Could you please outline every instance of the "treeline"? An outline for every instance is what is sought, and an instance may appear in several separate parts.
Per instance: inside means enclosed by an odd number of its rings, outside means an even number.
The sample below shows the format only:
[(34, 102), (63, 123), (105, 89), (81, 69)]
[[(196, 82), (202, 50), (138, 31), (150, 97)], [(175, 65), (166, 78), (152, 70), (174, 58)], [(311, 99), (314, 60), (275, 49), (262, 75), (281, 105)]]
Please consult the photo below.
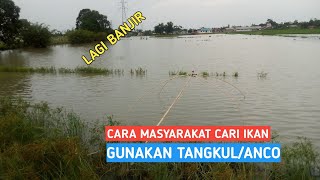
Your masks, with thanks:
[(1, 23), (0, 30), (0, 49), (8, 49), (22, 47), (27, 46), (42, 47), (46, 47), (50, 41), (51, 33), (47, 25), (36, 23), (32, 23), (25, 19), (20, 19), (20, 8), (14, 4), (13, 0), (0, 0), (0, 25)]
[(273, 19), (268, 19), (267, 22), (271, 24), (273, 29), (283, 29), (293, 27), (304, 28), (302, 29), (311, 28), (320, 28), (320, 19), (317, 19), (315, 18), (308, 21), (304, 21), (298, 22), (300, 21), (296, 20), (293, 22), (288, 22), (276, 23), (278, 22), (271, 20)]
[(154, 27), (154, 33), (162, 35), (164, 34), (168, 34), (181, 33), (183, 31), (187, 31), (187, 30), (182, 28), (182, 26), (172, 24), (174, 23), (172, 22), (167, 22), (166, 24), (162, 23), (159, 24)]
[(105, 39), (108, 34), (112, 33), (111, 23), (108, 21), (107, 16), (101, 14), (97, 11), (88, 9), (84, 9), (80, 11), (78, 16), (76, 20), (76, 29), (68, 31), (65, 34), (71, 43), (74, 44), (85, 43), (95, 41), (100, 41), (104, 39)]
[(31, 47), (42, 48), (46, 47), (51, 44), (58, 44), (71, 43), (73, 44), (84, 43), (103, 40), (106, 36), (112, 32), (111, 24), (108, 20), (107, 16), (101, 14), (97, 11), (88, 9), (84, 9), (80, 11), (78, 16), (76, 20), (76, 28), (65, 33), (55, 30), (50, 31), (48, 26), (44, 24), (36, 23), (32, 23), (25, 19), (20, 19), (20, 8), (11, 0), (0, 0), (0, 46), (0, 50), (11, 49), (25, 47)]

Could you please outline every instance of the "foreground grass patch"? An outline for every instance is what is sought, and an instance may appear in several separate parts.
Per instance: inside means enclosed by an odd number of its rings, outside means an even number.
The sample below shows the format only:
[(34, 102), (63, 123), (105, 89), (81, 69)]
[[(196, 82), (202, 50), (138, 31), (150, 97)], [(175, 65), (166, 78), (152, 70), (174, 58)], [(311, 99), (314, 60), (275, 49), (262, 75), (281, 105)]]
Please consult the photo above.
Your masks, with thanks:
[(309, 140), (305, 139), (300, 139), (295, 143), (291, 145), (285, 145), (282, 150), (282, 163), (262, 163), (258, 164), (248, 163), (132, 163), (106, 163), (105, 158), (104, 125), (118, 125), (119, 123), (113, 120), (112, 116), (98, 124), (94, 126), (86, 123), (75, 113), (66, 111), (64, 108), (50, 108), (47, 103), (31, 104), (21, 99), (11, 98), (0, 98), (0, 137), (1, 141), (0, 148), (0, 179), (115, 179), (200, 179), (301, 179), (314, 179), (318, 175), (316, 169), (319, 165), (319, 155)]

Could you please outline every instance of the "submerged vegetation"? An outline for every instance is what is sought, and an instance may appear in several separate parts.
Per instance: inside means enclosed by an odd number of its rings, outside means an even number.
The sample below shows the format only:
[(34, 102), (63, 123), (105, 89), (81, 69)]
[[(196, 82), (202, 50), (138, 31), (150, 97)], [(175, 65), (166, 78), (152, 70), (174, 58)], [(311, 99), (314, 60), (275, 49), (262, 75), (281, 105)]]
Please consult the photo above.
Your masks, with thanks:
[(133, 75), (139, 76), (143, 76), (147, 74), (147, 69), (142, 69), (144, 68), (140, 67), (136, 69), (130, 69), (130, 74)]
[[(215, 76), (218, 77), (226, 77), (227, 75), (227, 73), (225, 72), (220, 73), (216, 72), (214, 75), (214, 73), (210, 73), (206, 71), (204, 71), (199, 74), (199, 75), (203, 77)], [(188, 72), (182, 71), (169, 71), (169, 76), (174, 76), (178, 75), (183, 76), (187, 76), (187, 75), (191, 76), (193, 74), (188, 74)], [(236, 77), (235, 78), (239, 77), (239, 73), (238, 72), (234, 72), (232, 75), (232, 77)], [(193, 75), (197, 75), (195, 72)]]
[(78, 67), (74, 69), (65, 68), (61, 68), (57, 69), (54, 67), (35, 67), (37, 68), (29, 67), (19, 67), (9, 66), (3, 67), (5, 66), (0, 66), (0, 72), (11, 72), (30, 73), (38, 73), (55, 74), (58, 72), (62, 74), (69, 74), (73, 73), (82, 74), (94, 74), (111, 75), (115, 74), (116, 75), (122, 75), (124, 74), (124, 70), (122, 69), (114, 69), (98, 68), (89, 66), (85, 67)]
[(314, 179), (319, 176), (318, 170), (319, 166), (319, 155), (310, 141), (306, 139), (300, 139), (295, 143), (291, 145), (285, 145), (282, 149), (282, 163), (262, 163), (258, 164), (250, 163), (136, 163), (132, 164), (128, 163), (106, 163), (105, 158), (104, 125), (120, 125), (111, 116), (101, 122), (106, 123), (87, 124), (75, 113), (66, 111), (64, 108), (50, 108), (47, 103), (31, 104), (21, 99), (9, 98), (0, 98), (0, 138), (2, 142), (0, 145), (0, 179), (7, 179), (121, 179), (234, 179)]
[(34, 67), (36, 68), (30, 67), (24, 67), (8, 66), (0, 66), (0, 72), (13, 72), (30, 73), (55, 73), (57, 72), (56, 68), (52, 67)]
[(267, 73), (263, 71), (261, 72), (260, 72), (257, 74), (258, 78), (266, 78), (268, 74), (269, 73)]
[(226, 72), (220, 73), (216, 72), (216, 77), (223, 76), (221, 77), (226, 77), (227, 75), (227, 73)]
[(169, 71), (169, 76), (177, 76), (175, 75), (183, 76), (187, 76), (188, 74), (188, 72), (184, 71)]
[[(90, 66), (80, 67), (76, 67), (75, 69), (67, 68), (60, 68), (56, 69), (55, 67), (26, 67), (4, 66), (0, 66), (0, 72), (6, 72), (27, 73), (32, 73), (53, 74), (58, 74), (56, 73), (65, 74), (86, 74), (107, 75), (124, 75), (124, 70), (122, 69), (115, 69), (99, 68)], [(145, 69), (141, 67), (140, 67), (136, 69), (130, 69), (129, 73), (132, 75), (141, 76), (145, 76), (147, 73), (147, 69)], [(169, 76), (192, 76), (188, 72), (179, 70), (181, 71), (169, 71)], [(211, 73), (211, 76), (222, 77), (226, 77), (227, 73), (226, 72), (220, 73), (216, 72), (215, 74)], [(210, 73), (206, 71), (200, 72), (200, 76), (205, 77), (209, 77)], [(258, 73), (258, 78), (264, 78), (266, 77), (268, 73), (262, 72)], [(234, 72), (231, 76), (236, 78), (240, 76), (238, 72)]]
[(209, 73), (207, 72), (203, 72), (200, 74), (204, 77), (208, 77), (209, 75)]
[(233, 77), (238, 77), (239, 75), (239, 73), (238, 72), (234, 72), (233, 75)]

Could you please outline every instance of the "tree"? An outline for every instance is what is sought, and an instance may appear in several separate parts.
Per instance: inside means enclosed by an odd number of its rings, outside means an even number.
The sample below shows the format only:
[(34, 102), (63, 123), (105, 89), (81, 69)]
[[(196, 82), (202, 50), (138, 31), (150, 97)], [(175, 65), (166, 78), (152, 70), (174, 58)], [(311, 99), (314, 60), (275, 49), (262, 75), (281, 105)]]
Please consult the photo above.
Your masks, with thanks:
[(168, 22), (165, 27), (165, 31), (168, 35), (169, 34), (173, 33), (174, 29), (173, 23), (172, 22)]
[(15, 39), (19, 29), (19, 18), (20, 8), (17, 6), (15, 4), (12, 0), (0, 0), (0, 40), (7, 44), (9, 44), (13, 43)]
[(147, 30), (143, 32), (143, 35), (146, 36), (151, 36), (152, 35), (152, 31), (151, 30)]
[(23, 42), (24, 46), (30, 46), (38, 48), (43, 48), (48, 46), (50, 42), (51, 34), (48, 27), (43, 24), (34, 23), (36, 24), (30, 23), (26, 20), (21, 20), (21, 26), (20, 32)]
[(271, 27), (278, 27), (278, 23), (277, 23), (271, 19), (269, 19), (268, 18), (267, 23), (269, 23), (273, 26)]
[(183, 30), (181, 29), (184, 27), (175, 25), (173, 28), (174, 33), (175, 32), (179, 32)]
[(155, 28), (154, 32), (155, 30), (155, 33), (159, 34), (163, 34), (163, 32), (164, 32), (166, 27), (165, 26), (163, 23), (158, 24), (157, 26), (155, 26), (154, 30)]
[(76, 29), (79, 30), (87, 30), (97, 32), (110, 32), (111, 30), (111, 25), (107, 18), (107, 16), (101, 14), (97, 11), (88, 9), (82, 9), (79, 13), (79, 14), (76, 21)]

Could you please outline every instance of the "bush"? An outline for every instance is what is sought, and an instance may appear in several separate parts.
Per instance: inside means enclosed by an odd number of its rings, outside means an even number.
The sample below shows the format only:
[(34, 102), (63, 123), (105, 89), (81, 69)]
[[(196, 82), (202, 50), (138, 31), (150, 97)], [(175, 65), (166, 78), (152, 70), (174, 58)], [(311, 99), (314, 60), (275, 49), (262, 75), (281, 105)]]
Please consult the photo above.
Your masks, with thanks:
[(30, 46), (38, 48), (43, 48), (48, 46), (50, 42), (51, 36), (51, 34), (48, 27), (42, 24), (34, 23), (36, 24), (25, 24), (21, 31), (22, 41), (23, 39), (24, 46)]
[(4, 50), (8, 49), (8, 48), (5, 43), (0, 41), (0, 50)]
[[(31, 104), (21, 99), (0, 97), (0, 179), (112, 179), (206, 179), (316, 179), (320, 175), (314, 170), (319, 168), (319, 155), (311, 142), (305, 139), (301, 139), (297, 142), (291, 145), (285, 145), (282, 149), (282, 163), (262, 163), (258, 164), (252, 163), (130, 163), (106, 163), (105, 159), (106, 157), (104, 135), (104, 125), (120, 125), (110, 115), (106, 121), (90, 126), (82, 120), (79, 116), (72, 112), (68, 112), (63, 108), (50, 108), (47, 103)], [(92, 154), (92, 150), (98, 150)]]
[(72, 30), (74, 31), (70, 31), (66, 34), (71, 44), (75, 44), (86, 43), (97, 41), (105, 40), (108, 34), (103, 32), (96, 33), (86, 30)]

